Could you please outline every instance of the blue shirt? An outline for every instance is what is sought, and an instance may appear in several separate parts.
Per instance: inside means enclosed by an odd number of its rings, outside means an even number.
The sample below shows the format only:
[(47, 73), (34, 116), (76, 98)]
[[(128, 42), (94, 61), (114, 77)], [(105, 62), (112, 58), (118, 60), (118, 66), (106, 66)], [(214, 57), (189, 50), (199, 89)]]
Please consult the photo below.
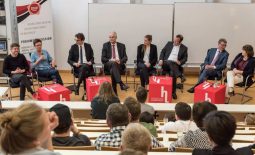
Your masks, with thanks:
[(50, 62), (51, 64), (52, 58), (46, 50), (42, 50), (42, 53), (44, 57), (44, 59), (40, 61), (37, 65), (34, 64), (39, 58), (40, 57), (37, 52), (38, 51), (33, 52), (31, 55), (31, 61), (33, 65), (33, 69), (34, 68), (37, 70), (44, 70), (52, 68)]

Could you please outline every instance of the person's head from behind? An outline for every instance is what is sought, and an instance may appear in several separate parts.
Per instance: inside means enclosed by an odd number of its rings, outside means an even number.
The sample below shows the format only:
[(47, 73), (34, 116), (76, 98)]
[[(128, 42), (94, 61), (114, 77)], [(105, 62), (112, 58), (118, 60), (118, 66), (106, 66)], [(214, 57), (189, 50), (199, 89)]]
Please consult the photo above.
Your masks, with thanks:
[(254, 51), (252, 46), (250, 45), (244, 45), (242, 48), (242, 54), (245, 58), (246, 57), (250, 58), (254, 56)]
[(140, 151), (146, 154), (151, 148), (151, 144), (152, 140), (150, 132), (145, 127), (138, 123), (130, 123), (124, 131), (122, 135), (121, 141), (122, 143), (121, 148), (122, 150), (129, 149), (133, 149), (137, 151)]
[(204, 128), (203, 121), (203, 120), (208, 113), (212, 111), (216, 111), (217, 109), (217, 107), (213, 104), (209, 102), (205, 101), (206, 102), (195, 103), (193, 106), (192, 114), (194, 122), (195, 122), (198, 128)]
[(20, 45), (17, 43), (12, 43), (10, 46), (11, 51), (11, 55), (15, 57), (18, 55), (19, 51), (19, 49)]
[(142, 122), (154, 124), (154, 116), (148, 112), (146, 111), (142, 113), (141, 114), (139, 120), (139, 122)]
[(141, 103), (145, 103), (147, 98), (147, 90), (143, 87), (140, 86), (140, 88), (139, 86), (136, 92), (136, 97), (138, 102)]
[(140, 151), (136, 151), (132, 149), (126, 149), (122, 151), (118, 154), (121, 155), (146, 155), (144, 153)]
[(55, 133), (57, 134), (68, 133), (66, 132), (70, 131), (71, 126), (73, 125), (71, 112), (68, 106), (61, 104), (57, 104), (50, 108), (51, 113), (52, 111), (55, 112), (57, 115), (59, 120), (59, 124), (58, 125), (54, 130)]
[(76, 44), (80, 45), (84, 45), (83, 44), (85, 40), (85, 37), (83, 33), (77, 33), (75, 36), (75, 38)]
[(192, 111), (190, 105), (186, 104), (188, 103), (182, 102), (180, 102), (176, 104), (175, 109), (175, 116), (176, 120), (182, 120), (186, 121), (191, 119), (191, 113)]
[(42, 40), (38, 39), (34, 39), (33, 42), (34, 47), (36, 48), (37, 52), (41, 52), (42, 50)]
[(236, 126), (236, 121), (234, 117), (229, 113), (224, 111), (212, 111), (205, 117), (204, 122), (204, 126), (209, 138), (215, 145), (220, 146), (225, 146), (230, 145), (230, 143), (232, 139), (235, 134)]
[(175, 36), (174, 40), (174, 44), (175, 46), (179, 46), (182, 42), (184, 38), (183, 39), (183, 35), (179, 34)]
[(101, 99), (105, 102), (110, 101), (113, 97), (117, 97), (116, 96), (113, 90), (111, 83), (107, 82), (103, 82), (100, 86), (98, 91), (98, 95), (100, 98)]
[(0, 115), (0, 126), (1, 128), (0, 137), (1, 150), (7, 154), (17, 154), (30, 149), (36, 148), (40, 146), (45, 145), (51, 137), (51, 131), (50, 116), (47, 112), (37, 105), (33, 103), (29, 103), (27, 104), (23, 104), (17, 108), (13, 110)]
[(245, 123), (248, 125), (255, 125), (255, 115), (253, 114), (247, 114), (245, 117)]
[(139, 103), (138, 102), (135, 98), (131, 97), (127, 97), (124, 101), (124, 105), (126, 105), (128, 109), (130, 114), (131, 114), (131, 122), (138, 122), (141, 112), (141, 104)]
[(109, 35), (109, 39), (110, 43), (115, 44), (117, 40), (117, 33), (115, 32), (110, 32)]
[(106, 113), (106, 118), (108, 126), (111, 128), (119, 126), (125, 126), (129, 124), (130, 116), (128, 110), (128, 109), (125, 105), (118, 103), (114, 103), (110, 105), (109, 106)]
[(145, 35), (144, 38), (144, 45), (146, 46), (151, 44), (152, 40), (152, 35)]
[(227, 45), (227, 40), (223, 38), (220, 38), (218, 42), (218, 49), (221, 51), (225, 50), (225, 49)]

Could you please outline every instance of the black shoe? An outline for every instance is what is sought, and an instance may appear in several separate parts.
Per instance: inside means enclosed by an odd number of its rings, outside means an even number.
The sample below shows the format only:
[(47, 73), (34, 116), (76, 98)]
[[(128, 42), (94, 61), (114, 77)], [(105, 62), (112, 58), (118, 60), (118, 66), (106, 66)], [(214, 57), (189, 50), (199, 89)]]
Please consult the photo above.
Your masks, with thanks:
[(177, 99), (177, 97), (176, 93), (173, 93), (172, 96), (173, 99)]
[(130, 87), (124, 84), (120, 84), (121, 91), (122, 90), (126, 90)]
[(189, 89), (188, 88), (187, 92), (192, 93), (194, 93), (194, 87), (193, 87)]
[(234, 96), (235, 94), (235, 92), (233, 91), (229, 92), (228, 93), (229, 96)]
[(77, 87), (75, 87), (75, 95), (79, 95), (79, 88)]

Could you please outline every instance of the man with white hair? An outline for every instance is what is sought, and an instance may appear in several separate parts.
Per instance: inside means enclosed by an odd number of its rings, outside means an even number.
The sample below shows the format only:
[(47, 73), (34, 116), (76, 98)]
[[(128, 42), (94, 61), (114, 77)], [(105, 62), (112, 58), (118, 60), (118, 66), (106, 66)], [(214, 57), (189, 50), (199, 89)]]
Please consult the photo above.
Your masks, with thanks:
[(117, 42), (117, 33), (115, 32), (111, 32), (109, 35), (109, 41), (103, 44), (103, 46), (101, 60), (104, 65), (104, 70), (105, 72), (109, 72), (111, 75), (112, 84), (114, 92), (117, 94), (117, 83), (119, 83), (121, 90), (127, 90), (129, 87), (122, 82), (121, 77), (121, 71), (122, 73), (125, 69), (125, 63), (126, 63), (128, 59), (126, 53), (126, 49), (124, 44)]

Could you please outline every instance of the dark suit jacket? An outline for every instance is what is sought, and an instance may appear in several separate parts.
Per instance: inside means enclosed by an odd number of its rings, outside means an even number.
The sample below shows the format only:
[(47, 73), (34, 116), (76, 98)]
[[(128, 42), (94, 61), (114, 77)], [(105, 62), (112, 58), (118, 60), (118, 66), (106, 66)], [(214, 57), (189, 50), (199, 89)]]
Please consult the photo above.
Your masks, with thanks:
[[(70, 49), (69, 51), (68, 62), (70, 65), (74, 67), (76, 73), (78, 71), (77, 67), (73, 66), (73, 63), (77, 63), (79, 60), (79, 48), (77, 44), (73, 44)], [(85, 52), (86, 59), (89, 63), (89, 61), (93, 62), (91, 63), (94, 64), (94, 55), (93, 50), (90, 44), (86, 43), (84, 43)], [(92, 66), (91, 64), (90, 69), (93, 73), (94, 70), (93, 69), (93, 64)], [(84, 55), (84, 50), (83, 53)]]
[(242, 155), (236, 152), (238, 151), (236, 151), (230, 146), (220, 147), (222, 146), (218, 146), (214, 147), (212, 150), (200, 149), (194, 149), (192, 153), (192, 155)]
[[(223, 51), (222, 51), (218, 57), (217, 61), (215, 63), (216, 69), (217, 71), (221, 71), (225, 69), (226, 67), (226, 66), (228, 59), (229, 53), (225, 50)], [(208, 50), (207, 53), (206, 57), (203, 64), (204, 66), (206, 65), (210, 65), (212, 62), (216, 53), (217, 49), (218, 48), (212, 48)]]
[[(103, 46), (101, 60), (104, 65), (106, 63), (111, 59), (112, 55), (112, 47), (110, 42), (107, 42), (103, 44)], [(126, 63), (128, 59), (126, 53), (126, 49), (124, 44), (118, 42), (116, 43), (117, 45), (118, 53), (120, 61), (121, 64), (125, 64)]]
[[(252, 75), (254, 74), (255, 64), (255, 58), (253, 57), (252, 57), (247, 60), (248, 62), (243, 71), (243, 74), (242, 74), (244, 78), (243, 77), (244, 82), (243, 80), (244, 83), (248, 75)], [(243, 58), (242, 53), (239, 53), (232, 62), (231, 65), (231, 69), (232, 71), (235, 67), (236, 69), (238, 65)], [(252, 79), (250, 79), (252, 78), (248, 79), (248, 84), (251, 83), (252, 83)]]
[[(173, 48), (173, 42), (168, 42), (162, 50), (160, 56), (159, 60), (167, 60), (171, 53)], [(187, 60), (188, 56), (188, 49), (185, 45), (181, 44), (180, 47), (180, 49), (178, 55), (178, 61), (182, 62), (181, 63), (181, 65), (185, 64)]]
[[(152, 67), (156, 65), (158, 57), (157, 52), (157, 46), (152, 44), (150, 46), (149, 62), (150, 63)], [(145, 52), (143, 48), (144, 44), (142, 44), (138, 46), (137, 51), (137, 65), (140, 61), (140, 63), (144, 63), (143, 58), (144, 60), (144, 52)]]
[(236, 151), (241, 155), (253, 155), (253, 153), (252, 149), (255, 149), (255, 144), (245, 147), (241, 148), (238, 148)]
[[(75, 45), (72, 45), (69, 51), (68, 62), (72, 67), (73, 65), (73, 63), (77, 63), (79, 60), (79, 48), (77, 44), (73, 44)], [(94, 55), (93, 50), (90, 44), (86, 43), (84, 43), (85, 52), (87, 53), (85, 53), (86, 59), (87, 61), (91, 61), (93, 65), (94, 61)]]

